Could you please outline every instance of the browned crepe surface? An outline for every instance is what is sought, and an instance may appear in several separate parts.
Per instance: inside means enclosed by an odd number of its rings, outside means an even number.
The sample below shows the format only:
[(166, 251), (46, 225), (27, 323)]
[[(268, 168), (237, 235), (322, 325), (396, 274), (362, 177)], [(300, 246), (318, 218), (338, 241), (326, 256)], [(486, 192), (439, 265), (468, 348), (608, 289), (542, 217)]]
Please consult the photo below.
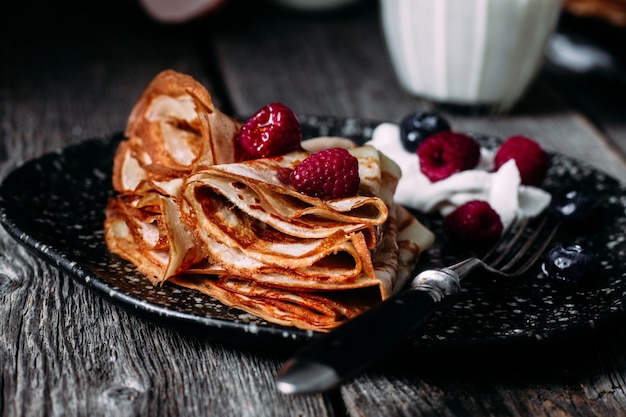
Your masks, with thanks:
[[(406, 282), (422, 252), (432, 244), (434, 236), (402, 207), (393, 203), (393, 194), (401, 172), (396, 164), (371, 146), (359, 146), (344, 138), (320, 138), (303, 142), (304, 149), (278, 157), (245, 161), (239, 160), (235, 138), (242, 124), (214, 108), (210, 94), (191, 77), (168, 70), (156, 76), (142, 94), (130, 115), (126, 132), (128, 139), (120, 144), (115, 158), (113, 181), (117, 196), (109, 201), (106, 212), (105, 237), (109, 249), (133, 263), (153, 285), (163, 285), (166, 281), (205, 293), (232, 307), (236, 307), (275, 323), (312, 330), (327, 331), (389, 296)], [(292, 188), (286, 175), (306, 157), (317, 150), (336, 146), (347, 148), (359, 162), (360, 188), (357, 196), (335, 200), (324, 200), (303, 195)]]

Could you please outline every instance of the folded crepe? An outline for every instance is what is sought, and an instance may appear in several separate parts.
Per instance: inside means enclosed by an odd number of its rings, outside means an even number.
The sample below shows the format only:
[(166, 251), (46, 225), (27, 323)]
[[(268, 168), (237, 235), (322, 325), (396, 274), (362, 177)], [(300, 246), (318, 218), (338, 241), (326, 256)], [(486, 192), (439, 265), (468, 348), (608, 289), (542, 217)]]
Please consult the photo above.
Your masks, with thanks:
[[(399, 166), (371, 146), (359, 146), (345, 139), (323, 138), (303, 141), (303, 149), (277, 157), (242, 161), (237, 154), (236, 136), (241, 124), (213, 107), (209, 93), (190, 77), (170, 71), (158, 75), (143, 93), (131, 114), (126, 132), (128, 139), (119, 145), (114, 164), (113, 181), (118, 194), (108, 202), (105, 224), (105, 239), (110, 250), (133, 263), (156, 286), (167, 282), (196, 290), (214, 297), (226, 305), (238, 308), (274, 323), (310, 330), (327, 331), (393, 294), (404, 285), (414, 269), (421, 253), (432, 245), (434, 236), (405, 209), (392, 201), (400, 173)], [(317, 150), (337, 146), (345, 147), (359, 162), (360, 189), (355, 197), (325, 200), (298, 193), (289, 183), (289, 174), (301, 161)]]
[(165, 183), (181, 178), (190, 173), (197, 166), (222, 164), (236, 161), (238, 153), (235, 138), (241, 128), (241, 122), (223, 113), (214, 106), (210, 95), (204, 87), (190, 76), (170, 70), (166, 70), (158, 74), (145, 89), (131, 111), (125, 132), (128, 139), (120, 144), (114, 159), (113, 178), (114, 189), (121, 192), (134, 190), (144, 182)]

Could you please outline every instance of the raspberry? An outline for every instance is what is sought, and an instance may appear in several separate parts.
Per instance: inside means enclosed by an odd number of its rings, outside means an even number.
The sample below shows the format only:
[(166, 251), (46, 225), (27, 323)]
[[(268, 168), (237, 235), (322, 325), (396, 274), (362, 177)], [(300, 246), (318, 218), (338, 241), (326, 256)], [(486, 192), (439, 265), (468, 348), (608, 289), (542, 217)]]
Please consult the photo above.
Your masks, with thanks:
[(524, 136), (512, 136), (505, 141), (500, 147), (497, 152), (494, 159), (494, 169), (497, 170), (506, 162), (511, 159), (514, 159), (519, 170), (522, 184), (538, 186), (542, 183), (546, 176), (549, 166), (549, 158), (547, 154), (536, 141)]
[(282, 103), (271, 103), (258, 110), (242, 127), (238, 137), (240, 146), (244, 159), (253, 159), (278, 156), (300, 149), (302, 136), (300, 122), (292, 111)]
[(428, 137), (420, 144), (417, 150), (421, 170), (424, 175), (434, 182), (444, 179), (457, 172), (473, 168), (477, 165), (480, 158), (480, 145), (471, 137), (457, 132), (443, 131)]
[(341, 148), (330, 148), (312, 154), (305, 159), (291, 172), (290, 179), (292, 184), (297, 191), (310, 196), (326, 199), (343, 198), (357, 195), (360, 183), (358, 168), (358, 160), (345, 149)]
[(458, 207), (444, 218), (442, 225), (444, 231), (452, 240), (463, 243), (480, 245), (492, 243), (498, 239), (502, 233), (503, 227), (500, 217), (496, 211), (492, 208), (488, 202), (479, 200), (472, 200)]

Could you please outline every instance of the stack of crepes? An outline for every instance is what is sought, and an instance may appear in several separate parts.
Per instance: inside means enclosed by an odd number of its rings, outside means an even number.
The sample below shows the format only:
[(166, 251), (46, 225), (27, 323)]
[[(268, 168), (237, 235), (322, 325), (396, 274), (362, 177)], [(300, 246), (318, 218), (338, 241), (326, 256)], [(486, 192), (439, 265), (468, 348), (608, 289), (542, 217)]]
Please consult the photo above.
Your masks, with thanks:
[[(277, 324), (325, 332), (388, 297), (405, 284), (422, 252), (433, 244), (434, 235), (402, 207), (393, 203), (393, 194), (401, 172), (396, 164), (370, 146), (359, 146), (346, 139), (324, 137), (303, 141), (303, 150), (277, 157), (240, 161), (236, 141), (242, 123), (216, 109), (207, 90), (190, 76), (167, 70), (157, 75), (144, 91), (130, 114), (124, 140), (120, 144), (114, 159), (113, 184), (117, 195), (108, 202), (105, 225), (106, 244), (111, 251), (130, 261), (157, 287), (166, 281), (210, 295), (226, 305), (238, 308)], [(326, 201), (303, 195), (289, 185), (288, 173), (311, 153), (331, 146), (344, 146), (359, 160), (360, 189), (357, 196)]]

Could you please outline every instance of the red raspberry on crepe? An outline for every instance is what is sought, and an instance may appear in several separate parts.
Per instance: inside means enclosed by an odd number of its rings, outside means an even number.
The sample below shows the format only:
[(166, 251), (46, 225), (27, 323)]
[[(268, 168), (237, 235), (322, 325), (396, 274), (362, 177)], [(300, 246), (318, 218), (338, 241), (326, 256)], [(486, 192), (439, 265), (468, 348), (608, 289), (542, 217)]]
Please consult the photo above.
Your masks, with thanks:
[(292, 172), (290, 178), (295, 189), (304, 194), (315, 197), (332, 199), (349, 197), (357, 194), (360, 183), (358, 167), (358, 160), (345, 149), (341, 148), (331, 148), (314, 153), (301, 162)]
[(258, 110), (242, 127), (239, 136), (239, 144), (243, 153), (243, 159), (254, 159), (278, 156), (300, 149), (302, 137), (300, 122), (290, 108), (281, 103), (271, 103)]

